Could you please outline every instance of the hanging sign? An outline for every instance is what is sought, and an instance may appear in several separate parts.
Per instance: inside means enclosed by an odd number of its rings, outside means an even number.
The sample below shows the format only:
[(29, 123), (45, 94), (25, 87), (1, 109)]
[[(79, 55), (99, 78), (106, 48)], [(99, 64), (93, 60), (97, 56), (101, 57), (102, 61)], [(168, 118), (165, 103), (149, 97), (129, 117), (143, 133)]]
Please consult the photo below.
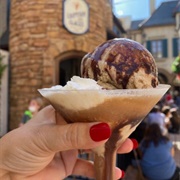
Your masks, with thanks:
[(63, 0), (63, 24), (66, 29), (70, 32), (74, 34), (82, 34), (86, 33), (89, 29), (89, 7), (86, 1), (84, 0)]

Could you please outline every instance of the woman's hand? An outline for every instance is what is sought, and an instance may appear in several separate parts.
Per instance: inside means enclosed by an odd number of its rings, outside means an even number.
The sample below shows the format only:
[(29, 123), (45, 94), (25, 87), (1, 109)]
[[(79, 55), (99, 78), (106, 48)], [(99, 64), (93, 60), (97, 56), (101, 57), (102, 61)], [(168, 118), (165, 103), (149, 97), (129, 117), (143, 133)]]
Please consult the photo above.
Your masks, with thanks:
[[(108, 125), (104, 123), (80, 123), (66, 124), (65, 120), (56, 112), (52, 106), (48, 106), (41, 111), (31, 120), (27, 124), (8, 133), (0, 139), (0, 178), (4, 179), (19, 180), (23, 179), (38, 180), (60, 180), (72, 174), (86, 176), (92, 178), (94, 177), (93, 163), (88, 161), (84, 160), (78, 158), (78, 149), (92, 149), (106, 142), (110, 135), (110, 129)], [(126, 153), (132, 150), (133, 146), (133, 142), (129, 139), (127, 139), (118, 151), (121, 153)], [(98, 125), (99, 138), (95, 138), (94, 128), (95, 130)], [(117, 170), (117, 179), (121, 177), (121, 170)]]

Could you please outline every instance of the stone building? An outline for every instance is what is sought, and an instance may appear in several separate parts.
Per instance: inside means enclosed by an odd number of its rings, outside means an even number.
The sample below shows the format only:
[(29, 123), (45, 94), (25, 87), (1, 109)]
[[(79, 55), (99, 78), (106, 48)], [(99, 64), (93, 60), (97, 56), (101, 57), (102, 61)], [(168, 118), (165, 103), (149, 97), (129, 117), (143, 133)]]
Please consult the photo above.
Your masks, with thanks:
[[(63, 0), (11, 0), (10, 31), (9, 39), (10, 63), (10, 79), (9, 88), (10, 100), (9, 112), (10, 116), (9, 127), (10, 130), (17, 127), (21, 119), (23, 111), (27, 108), (28, 102), (32, 97), (40, 96), (37, 89), (45, 87), (49, 87), (56, 84), (64, 85), (73, 75), (80, 75), (80, 63), (83, 56), (105, 40), (116, 37), (117, 34), (113, 32), (113, 26), (121, 31), (124, 31), (120, 23), (112, 13), (110, 4), (108, 0), (100, 0), (96, 1), (86, 0)], [(81, 32), (83, 28), (86, 28), (84, 32)], [(76, 27), (74, 26), (82, 26), (81, 28)]]

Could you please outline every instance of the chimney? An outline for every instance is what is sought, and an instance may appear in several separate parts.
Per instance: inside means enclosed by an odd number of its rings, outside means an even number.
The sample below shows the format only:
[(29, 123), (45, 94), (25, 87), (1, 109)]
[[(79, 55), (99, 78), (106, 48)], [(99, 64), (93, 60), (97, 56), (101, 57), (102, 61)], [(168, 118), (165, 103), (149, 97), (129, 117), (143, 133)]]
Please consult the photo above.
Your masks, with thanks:
[(151, 16), (154, 11), (155, 9), (155, 6), (156, 0), (149, 0), (150, 14)]

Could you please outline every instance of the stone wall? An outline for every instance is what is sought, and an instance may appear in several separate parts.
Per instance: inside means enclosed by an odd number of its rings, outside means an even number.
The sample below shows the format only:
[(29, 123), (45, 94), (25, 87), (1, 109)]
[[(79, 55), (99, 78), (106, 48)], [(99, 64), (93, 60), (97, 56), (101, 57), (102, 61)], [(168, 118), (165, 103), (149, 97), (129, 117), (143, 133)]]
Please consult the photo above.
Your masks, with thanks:
[[(10, 101), (10, 129), (17, 127), (21, 119), (22, 113), (27, 107), (29, 99), (38, 95), (37, 90), (39, 88), (52, 86), (56, 82), (54, 81), (55, 61), (56, 57), (61, 55), (62, 53), (74, 50), (78, 51), (82, 51), (86, 53), (92, 50), (97, 45), (106, 40), (106, 31), (107, 23), (109, 28), (112, 26), (112, 16), (110, 8), (107, 4), (106, 0), (101, 0), (95, 1), (87, 0), (87, 2), (90, 6), (90, 29), (85, 35), (75, 35), (68, 32), (62, 25), (62, 0), (11, 0), (10, 41), (11, 65)], [(107, 15), (109, 18), (108, 23), (107, 22)]]

